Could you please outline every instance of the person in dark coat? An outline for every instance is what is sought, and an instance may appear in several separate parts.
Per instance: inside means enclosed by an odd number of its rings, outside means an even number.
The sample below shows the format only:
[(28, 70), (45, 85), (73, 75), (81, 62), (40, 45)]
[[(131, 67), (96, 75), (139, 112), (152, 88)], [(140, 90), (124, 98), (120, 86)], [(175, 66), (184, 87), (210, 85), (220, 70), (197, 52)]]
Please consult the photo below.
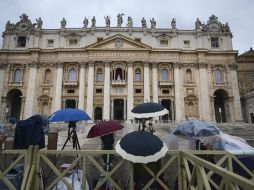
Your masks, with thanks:
[(31, 145), (39, 145), (39, 149), (45, 148), (45, 139), (42, 124), (43, 126), (43, 121), (41, 117), (39, 115), (35, 115), (25, 120), (22, 120), (17, 123), (15, 131), (14, 140), (13, 149), (26, 149)]
[[(113, 133), (111, 133), (100, 137), (102, 142), (102, 148), (100, 149), (105, 150), (113, 150), (114, 148), (114, 137)], [(105, 164), (111, 164), (113, 159), (114, 158), (112, 154), (110, 155), (103, 154), (102, 157)]]

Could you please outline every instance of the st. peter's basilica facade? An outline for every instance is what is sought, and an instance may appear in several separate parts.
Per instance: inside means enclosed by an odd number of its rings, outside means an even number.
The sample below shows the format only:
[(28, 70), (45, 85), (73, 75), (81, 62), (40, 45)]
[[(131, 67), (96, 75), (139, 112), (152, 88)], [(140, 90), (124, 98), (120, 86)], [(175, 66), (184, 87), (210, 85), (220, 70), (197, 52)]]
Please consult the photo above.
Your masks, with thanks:
[[(22, 14), (18, 23), (7, 22), (3, 37), (3, 46), (0, 52), (0, 122), (12, 117), (19, 119), (25, 119), (32, 115), (37, 113), (49, 115), (55, 111), (64, 108), (77, 108), (85, 110), (93, 120), (110, 119), (131, 121), (130, 112), (134, 105), (144, 102), (159, 102), (169, 110), (169, 114), (158, 119), (168, 121), (178, 121), (189, 118), (195, 118), (220, 122), (242, 121), (242, 115), (237, 78), (235, 58), (237, 52), (232, 49), (232, 34), (228, 25), (220, 23), (217, 17), (212, 15), (207, 22), (202, 24), (199, 19), (193, 22), (193, 29), (187, 30), (179, 29), (174, 18), (169, 23), (168, 28), (156, 28), (156, 22), (152, 17), (148, 25), (145, 18), (141, 19), (140, 26), (133, 26), (132, 17), (126, 17), (122, 14), (117, 14), (117, 26), (111, 26), (109, 16), (105, 17), (105, 26), (97, 26), (95, 17), (88, 21), (85, 17), (81, 28), (67, 28), (67, 22), (64, 18), (60, 23), (60, 27), (56, 29), (44, 29), (41, 17), (33, 24), (26, 14)], [(127, 25), (123, 27), (123, 19), (127, 19)]]

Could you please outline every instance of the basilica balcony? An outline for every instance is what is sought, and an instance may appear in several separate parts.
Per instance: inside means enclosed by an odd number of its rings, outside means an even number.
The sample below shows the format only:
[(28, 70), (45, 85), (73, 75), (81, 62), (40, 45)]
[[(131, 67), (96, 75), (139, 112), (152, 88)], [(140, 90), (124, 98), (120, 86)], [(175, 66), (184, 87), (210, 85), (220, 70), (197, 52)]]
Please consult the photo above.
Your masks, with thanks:
[(43, 86), (51, 86), (52, 85), (52, 81), (44, 81), (40, 84)]
[(23, 86), (23, 81), (9, 81), (8, 85), (12, 87), (19, 87)]
[(126, 85), (126, 81), (124, 80), (112, 80), (112, 86), (125, 86)]
[(164, 87), (173, 86), (174, 85), (173, 81), (169, 81), (161, 80), (160, 82), (159, 80), (159, 85), (160, 87)]
[(78, 81), (64, 81), (64, 84), (62, 85), (66, 86), (70, 86), (74, 87), (78, 86)]
[(225, 82), (214, 82), (214, 86), (218, 86), (216, 87), (220, 86), (218, 87), (222, 86), (220, 87), (224, 86), (227, 86), (227, 83)]

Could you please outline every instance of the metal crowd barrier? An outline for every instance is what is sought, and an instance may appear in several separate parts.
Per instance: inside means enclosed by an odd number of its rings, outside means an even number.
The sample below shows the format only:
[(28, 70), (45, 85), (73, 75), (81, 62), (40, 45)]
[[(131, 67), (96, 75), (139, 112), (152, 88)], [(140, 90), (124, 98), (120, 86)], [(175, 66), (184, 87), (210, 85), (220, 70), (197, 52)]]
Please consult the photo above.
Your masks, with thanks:
[[(162, 189), (169, 190), (174, 189), (185, 190), (190, 189), (207, 190), (216, 189), (237, 190), (241, 189), (250, 190), (254, 189), (254, 173), (251, 171), (233, 155), (224, 151), (168, 151), (167, 155), (154, 165), (146, 164), (135, 164), (123, 159), (113, 150), (108, 151), (104, 150), (39, 150), (37, 146), (32, 146), (25, 150), (3, 150), (0, 154), (1, 163), (0, 174), (0, 184), (5, 185), (8, 189), (35, 190), (39, 189), (54, 190), (63, 187), (68, 190), (75, 189), (75, 180), (79, 182), (82, 190), (91, 189), (114, 189), (118, 190), (125, 189)], [(22, 182), (20, 187), (16, 187), (12, 180), (8, 179), (8, 173), (18, 164), (24, 164), (24, 170)], [(245, 176), (241, 176), (235, 172), (235, 166), (245, 172)], [(111, 163), (105, 164), (101, 155), (106, 155), (108, 159)], [(137, 177), (137, 173), (141, 173), (146, 177), (142, 180), (142, 176)], [(137, 168), (143, 170), (138, 172)]]

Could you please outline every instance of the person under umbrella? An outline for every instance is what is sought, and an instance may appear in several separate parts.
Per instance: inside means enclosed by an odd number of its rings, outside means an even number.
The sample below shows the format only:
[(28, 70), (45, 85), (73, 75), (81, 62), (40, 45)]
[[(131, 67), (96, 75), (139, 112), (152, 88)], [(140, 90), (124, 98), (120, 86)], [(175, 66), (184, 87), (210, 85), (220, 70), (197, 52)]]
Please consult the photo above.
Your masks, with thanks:
[(144, 184), (148, 182), (151, 177), (144, 168), (142, 164), (146, 164), (152, 171), (157, 172), (160, 168), (160, 159), (165, 156), (168, 150), (167, 146), (156, 136), (150, 132), (142, 131), (136, 131), (129, 133), (117, 142), (115, 147), (116, 151), (122, 158), (130, 161), (134, 163), (134, 180), (137, 184), (138, 188), (144, 186)]
[(62, 150), (64, 149), (68, 141), (73, 140), (73, 148), (79, 149), (80, 151), (80, 146), (77, 135), (76, 130), (76, 122), (79, 121), (85, 120), (89, 120), (91, 119), (83, 110), (70, 108), (66, 108), (66, 109), (59, 110), (55, 112), (50, 116), (49, 117), (49, 121), (52, 122), (67, 122), (69, 123), (68, 128), (68, 135), (63, 147), (62, 146)]
[[(145, 103), (139, 104), (132, 109), (131, 112), (130, 116), (135, 118), (139, 120), (140, 123), (142, 123), (142, 130), (144, 131), (147, 126), (145, 125), (146, 121), (152, 119), (150, 118), (162, 116), (166, 114), (168, 114), (169, 111), (160, 104), (151, 102), (149, 102)], [(151, 133), (155, 132), (154, 131), (153, 126), (152, 128), (152, 123), (149, 123), (149, 128)], [(140, 129), (140, 124), (139, 126), (139, 131)]]
[[(114, 149), (113, 144), (114, 146), (114, 137), (113, 132), (123, 129), (124, 126), (119, 123), (115, 121), (102, 121), (92, 126), (88, 133), (87, 138), (91, 138), (100, 137), (102, 142), (102, 150), (112, 150)], [(106, 169), (108, 170), (113, 158), (113, 155), (103, 155), (102, 158), (107, 167)]]

